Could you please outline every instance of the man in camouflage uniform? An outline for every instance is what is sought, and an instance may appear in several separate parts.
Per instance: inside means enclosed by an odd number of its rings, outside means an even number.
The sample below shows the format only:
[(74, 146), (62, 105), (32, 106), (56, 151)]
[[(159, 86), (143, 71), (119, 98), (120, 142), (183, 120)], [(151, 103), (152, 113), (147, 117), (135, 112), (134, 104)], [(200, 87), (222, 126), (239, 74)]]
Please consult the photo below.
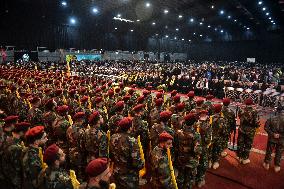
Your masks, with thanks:
[(280, 171), (280, 165), (282, 154), (284, 150), (284, 110), (279, 108), (280, 114), (267, 120), (267, 121), (265, 125), (265, 130), (268, 134), (268, 139), (267, 143), (266, 154), (263, 165), (266, 170), (268, 170), (270, 166), (271, 159), (271, 155), (274, 147), (275, 149), (274, 168), (275, 173)]
[(206, 97), (206, 101), (204, 102), (203, 107), (205, 109), (209, 112), (209, 115), (212, 115), (213, 114), (212, 109), (213, 111), (212, 105), (212, 101), (214, 98), (214, 96), (212, 95), (207, 95)]
[(87, 163), (91, 162), (90, 161), (100, 157), (108, 157), (108, 142), (106, 134), (102, 129), (103, 122), (103, 118), (102, 117), (98, 111), (94, 111), (89, 117), (88, 121), (89, 121), (90, 128), (86, 130), (84, 138), (86, 154), (87, 158)]
[(45, 108), (45, 112), (43, 114), (43, 120), (46, 132), (49, 137), (48, 143), (51, 144), (56, 141), (55, 140), (53, 137), (53, 128), (52, 128), (57, 116), (55, 109), (56, 109), (57, 105), (54, 99), (50, 99), (46, 101)]
[(39, 189), (64, 189), (72, 189), (74, 188), (69, 174), (66, 170), (64, 170), (63, 166), (65, 163), (65, 154), (62, 149), (60, 149), (57, 145), (53, 144), (47, 148), (44, 153), (43, 157), (43, 161), (47, 164), (47, 168), (42, 170), (40, 174), (38, 179), (40, 184)]
[(188, 113), (184, 118), (184, 122), (185, 121), (182, 129), (177, 131), (176, 148), (175, 152), (176, 158), (176, 162), (178, 171), (178, 175), (177, 179), (179, 188), (184, 189), (192, 188), (193, 184), (195, 183), (195, 179), (197, 172), (198, 160), (202, 150), (200, 143), (201, 141), (200, 135), (195, 129), (193, 125), (195, 124), (196, 120), (196, 115), (192, 113)]
[(196, 101), (196, 107), (189, 112), (191, 112), (196, 114), (197, 115), (198, 115), (200, 111), (204, 110), (204, 100), (200, 98), (199, 97)]
[(160, 134), (164, 131), (165, 131), (171, 135), (171, 136), (175, 136), (175, 132), (174, 131), (171, 127), (170, 123), (170, 119), (172, 115), (172, 112), (168, 111), (164, 111), (160, 113), (160, 123), (158, 124), (154, 124), (150, 131), (150, 139), (152, 143), (152, 146), (153, 148), (159, 144), (158, 139)]
[(78, 112), (74, 115), (73, 120), (73, 125), (68, 128), (66, 132), (69, 150), (69, 155), (68, 155), (70, 163), (70, 168), (76, 171), (79, 179), (83, 179), (84, 177), (84, 168), (86, 165), (86, 154), (84, 150), (82, 149), (86, 149), (84, 147), (85, 144), (83, 139), (85, 134), (86, 127), (84, 121), (85, 123), (85, 116), (86, 116), (84, 112)]
[(151, 170), (151, 185), (153, 189), (173, 189), (175, 188), (172, 181), (171, 175), (171, 171), (169, 165), (167, 152), (167, 148), (171, 148), (173, 145), (172, 146), (173, 137), (169, 134), (166, 132), (164, 132), (159, 135), (159, 141), (158, 145), (154, 147), (154, 148), (151, 152), (150, 158)]
[(25, 132), (29, 129), (30, 125), (29, 123), (23, 122), (22, 123), (18, 123), (16, 124), (14, 129), (12, 132), (13, 136), (11, 141), (5, 141), (7, 142), (6, 149), (4, 149), (4, 152), (2, 158), (3, 167), (3, 171), (6, 181), (8, 182), (6, 187), (9, 188), (21, 189), (23, 185), (23, 175), (22, 164), (23, 152), (25, 147), (23, 145), (23, 140)]
[(212, 134), (212, 130), (211, 126), (209, 122), (208, 115), (208, 111), (204, 110), (199, 113), (200, 117), (198, 122), (197, 123), (198, 126), (197, 129), (199, 131), (201, 138), (201, 142), (202, 152), (200, 156), (198, 168), (197, 166), (197, 173), (196, 177), (197, 185), (199, 188), (205, 185), (205, 174), (208, 168), (209, 154), (209, 148), (211, 144)]
[(187, 95), (188, 96), (188, 100), (185, 101), (186, 107), (185, 106), (186, 112), (189, 112), (196, 107), (196, 102), (195, 104), (194, 98), (195, 94), (194, 91), (190, 91)]
[(120, 120), (118, 124), (119, 128), (119, 132), (111, 136), (110, 145), (110, 159), (114, 162), (113, 175), (113, 180), (117, 185), (117, 189), (123, 189), (127, 188), (132, 189), (137, 189), (139, 186), (139, 170), (143, 169), (144, 164), (140, 157), (140, 153), (138, 145), (137, 140), (128, 133), (132, 130), (132, 122), (131, 118), (126, 117)]
[(163, 105), (164, 101), (162, 98), (161, 98), (157, 98), (159, 99), (155, 99), (155, 107), (151, 110), (150, 115), (150, 129), (154, 124), (158, 124), (160, 119), (160, 113), (165, 110), (164, 109)]
[(30, 102), (32, 106), (32, 107), (28, 112), (28, 120), (31, 124), (32, 125), (43, 125), (43, 112), (40, 110), (41, 100), (39, 97), (33, 97), (31, 101)]
[(117, 123), (123, 118), (124, 102), (125, 101), (120, 101), (118, 102), (117, 102), (114, 108), (116, 112), (116, 114), (111, 117), (108, 122), (108, 126), (111, 133), (112, 134), (116, 133), (118, 128), (117, 127)]
[(107, 123), (108, 125), (108, 116), (109, 118), (107, 109), (104, 105), (104, 102), (102, 98), (103, 97), (96, 97), (95, 100), (95, 105), (96, 103), (95, 109), (99, 112), (100, 116), (102, 116), (103, 121), (101, 127), (100, 125), (100, 129), (101, 129), (105, 132), (109, 131), (107, 130), (109, 129)]
[(226, 126), (224, 130), (223, 128), (224, 133), (223, 134), (223, 142), (222, 140), (223, 146), (223, 150), (221, 154), (222, 157), (225, 157), (227, 154), (228, 153), (224, 151), (226, 150), (228, 146), (228, 142), (231, 134), (234, 129), (236, 129), (236, 121), (235, 114), (229, 107), (230, 103), (230, 99), (228, 98), (224, 98), (223, 100), (223, 104), (222, 113), (224, 118), (226, 122)]
[(184, 119), (183, 120), (184, 116), (184, 111), (183, 111), (185, 107), (185, 104), (183, 103), (179, 103), (178, 105), (177, 103), (176, 109), (176, 113), (172, 115), (171, 120), (172, 126), (175, 132), (176, 132), (182, 128), (183, 121)]
[(23, 188), (26, 189), (37, 189), (40, 184), (38, 177), (43, 168), (43, 161), (40, 157), (40, 146), (44, 146), (47, 141), (47, 136), (45, 132), (44, 131), (44, 127), (42, 126), (37, 126), (28, 130), (25, 135), (28, 144), (28, 148), (27, 149), (24, 153), (23, 161), (24, 183)]
[(221, 153), (223, 150), (223, 138), (224, 132), (227, 128), (226, 129), (226, 124), (225, 120), (222, 115), (221, 117), (222, 104), (214, 104), (212, 110), (214, 113), (210, 119), (212, 119), (212, 145), (210, 146), (211, 152), (211, 156), (209, 161), (209, 165), (210, 169), (211, 167), (212, 162), (213, 164), (212, 168), (215, 169), (219, 168), (219, 162), (221, 154)]
[(239, 113), (240, 121), (240, 125), (237, 143), (238, 145), (237, 155), (241, 164), (246, 164), (250, 163), (249, 157), (249, 153), (251, 149), (253, 142), (254, 137), (256, 133), (256, 130), (259, 126), (258, 118), (258, 114), (256, 110), (254, 110), (252, 106), (254, 101), (250, 98), (245, 100), (246, 107)]
[(69, 108), (67, 105), (62, 105), (64, 106), (59, 106), (57, 109), (58, 115), (55, 120), (53, 126), (52, 131), (53, 129), (53, 138), (56, 144), (63, 150), (66, 155), (67, 153), (67, 164), (69, 163), (69, 159), (68, 154), (69, 156), (68, 149), (67, 137), (66, 133), (71, 123), (69, 121), (67, 116)]

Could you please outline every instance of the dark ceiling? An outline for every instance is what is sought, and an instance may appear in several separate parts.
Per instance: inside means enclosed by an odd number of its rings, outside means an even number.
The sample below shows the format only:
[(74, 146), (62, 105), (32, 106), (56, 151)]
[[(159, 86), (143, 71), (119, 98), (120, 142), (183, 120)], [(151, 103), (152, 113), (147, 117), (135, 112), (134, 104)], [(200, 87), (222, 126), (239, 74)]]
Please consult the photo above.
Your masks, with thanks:
[[(130, 31), (139, 32), (146, 36), (159, 36), (173, 38), (189, 40), (216, 40), (221, 39), (225, 36), (229, 40), (257, 39), (260, 33), (264, 35), (267, 33), (281, 33), (284, 26), (284, 0), (263, 0), (260, 6), (258, 0), (66, 0), (67, 6), (63, 6), (61, 0), (1, 0), (1, 6), (0, 10), (1, 20), (1, 26), (15, 25), (22, 26), (24, 24), (30, 27), (37, 27), (39, 23), (47, 23), (53, 25), (69, 25), (73, 27), (85, 27), (89, 29), (98, 30), (102, 32), (110, 32), (125, 33)], [(121, 18), (131, 20), (135, 22), (128, 23), (112, 19), (119, 14), (121, 14)], [(76, 24), (70, 24), (70, 17), (76, 18)], [(98, 11), (96, 14), (92, 12), (92, 7), (96, 7)], [(167, 14), (163, 13), (165, 9), (169, 10)], [(223, 15), (219, 14), (221, 10), (225, 11)], [(151, 3), (148, 8), (145, 3)], [(275, 21), (275, 25), (271, 23), (271, 20)], [(267, 8), (264, 12), (263, 7)], [(178, 17), (182, 14), (182, 18)], [(194, 19), (193, 23), (190, 19)]]

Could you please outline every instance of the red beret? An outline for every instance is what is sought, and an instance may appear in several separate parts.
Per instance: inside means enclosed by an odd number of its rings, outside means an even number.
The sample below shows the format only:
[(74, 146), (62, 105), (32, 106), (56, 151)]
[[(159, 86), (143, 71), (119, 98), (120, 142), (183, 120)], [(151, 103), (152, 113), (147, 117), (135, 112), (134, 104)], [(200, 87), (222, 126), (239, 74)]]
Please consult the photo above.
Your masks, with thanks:
[(132, 126), (132, 119), (129, 117), (125, 117), (118, 122), (118, 126), (121, 128), (128, 129)]
[(155, 100), (155, 102), (156, 106), (160, 106), (163, 105), (164, 101), (162, 98), (159, 98)]
[(89, 117), (88, 121), (91, 125), (91, 123), (96, 123), (99, 119), (100, 117), (100, 113), (98, 111), (94, 111)]
[(165, 131), (163, 132), (159, 135), (159, 142), (164, 142), (169, 140), (173, 140), (173, 138), (170, 134)]
[(157, 93), (156, 94), (156, 98), (162, 98), (163, 94), (164, 93), (159, 93), (161, 92)]
[(112, 81), (111, 79), (108, 83), (108, 86), (111, 86), (113, 82)]
[(19, 122), (21, 123), (17, 123), (15, 126), (14, 131), (17, 132), (23, 131), (27, 131), (31, 125), (30, 123), (26, 122)]
[(106, 85), (104, 85), (100, 88), (103, 90), (107, 89), (106, 88)]
[(170, 111), (164, 111), (160, 113), (160, 120), (165, 122), (169, 120), (171, 118), (172, 114), (172, 112)]
[(215, 97), (212, 95), (207, 95), (206, 98), (206, 100), (211, 100)]
[(95, 100), (96, 105), (97, 104), (103, 101), (102, 97), (96, 97)]
[(4, 119), (6, 125), (7, 124), (12, 123), (17, 121), (19, 117), (20, 116), (15, 116), (11, 115), (13, 116), (9, 116)]
[(150, 94), (150, 91), (146, 90), (144, 90), (143, 93), (144, 96), (146, 96)]
[(201, 115), (201, 114), (205, 114), (208, 115), (208, 111), (206, 110), (202, 110), (198, 113)]
[(99, 93), (103, 90), (101, 88), (97, 88), (95, 91), (95, 93)]
[(185, 109), (185, 104), (183, 103), (179, 103), (176, 107), (179, 112), (182, 111), (183, 111), (184, 107)]
[(145, 99), (145, 97), (143, 96), (141, 96), (137, 98), (137, 102), (139, 103), (143, 103)]
[(173, 99), (175, 103), (181, 102), (180, 101), (180, 97), (181, 99), (180, 95), (176, 95), (176, 97), (175, 95)]
[(177, 92), (176, 90), (173, 90), (171, 93), (172, 98), (174, 96), (176, 96)]
[(131, 96), (134, 92), (134, 89), (130, 88), (128, 91), (128, 92)]
[(63, 90), (61, 89), (57, 89), (55, 92), (56, 95), (61, 95), (63, 92)]
[(71, 95), (73, 95), (77, 92), (76, 91), (75, 89), (71, 89), (68, 93)]
[(86, 87), (81, 87), (80, 90), (81, 95), (82, 94), (86, 92), (87, 88), (86, 90)]
[(127, 95), (123, 97), (124, 102), (126, 102), (132, 97), (129, 95)]
[(198, 98), (196, 102), (197, 106), (198, 106), (202, 105), (204, 102), (204, 100), (200, 98), (199, 99)]
[(57, 161), (58, 156), (59, 148), (56, 144), (53, 144), (49, 146), (45, 151), (43, 155), (43, 161), (48, 164), (50, 164), (54, 162), (56, 159)]
[(230, 98), (224, 98), (223, 100), (223, 104), (224, 106), (228, 106), (230, 103)]
[(186, 95), (190, 98), (194, 98), (195, 94), (194, 91), (191, 91)]
[(221, 112), (222, 108), (222, 104), (218, 104), (220, 103), (216, 104), (213, 104), (214, 112), (214, 113), (218, 113)]
[(115, 93), (119, 93), (120, 92), (120, 88), (116, 87), (118, 88), (115, 88)]
[(250, 106), (248, 105), (253, 105), (254, 104), (252, 98), (249, 98), (245, 100), (245, 105)]
[(33, 97), (30, 101), (32, 104), (36, 103), (40, 101), (40, 98), (36, 96), (37, 97)]
[(83, 96), (81, 99), (82, 104), (83, 103), (88, 101), (89, 97), (87, 96)]
[(74, 116), (74, 120), (76, 120), (84, 118), (85, 114), (84, 112), (77, 112)]
[(133, 109), (134, 112), (139, 112), (140, 111), (144, 108), (144, 104), (140, 104), (136, 105)]
[(62, 105), (64, 106), (59, 106), (57, 109), (58, 112), (64, 114), (62, 113), (66, 113), (68, 111), (69, 107), (66, 105)]
[(109, 90), (108, 93), (109, 98), (110, 97), (114, 95), (114, 91), (113, 90)]
[(115, 107), (116, 111), (122, 111), (124, 107), (124, 101), (120, 101), (116, 103)]
[(192, 113), (188, 113), (190, 114), (185, 115), (184, 120), (187, 122), (191, 121), (195, 121), (196, 119), (196, 114)]
[(78, 86), (74, 85), (69, 88), (71, 89), (76, 89), (77, 87)]
[(108, 163), (107, 158), (98, 158), (96, 159), (91, 161), (87, 166), (85, 171), (88, 176), (91, 177), (95, 177), (103, 173), (108, 167)]
[(43, 90), (45, 91), (43, 92), (47, 93), (51, 92), (52, 89), (51, 88), (47, 88)]
[(44, 126), (36, 126), (28, 130), (25, 134), (26, 138), (33, 137), (35, 137), (43, 134), (44, 132)]
[(164, 90), (162, 89), (158, 89), (158, 92), (164, 93)]

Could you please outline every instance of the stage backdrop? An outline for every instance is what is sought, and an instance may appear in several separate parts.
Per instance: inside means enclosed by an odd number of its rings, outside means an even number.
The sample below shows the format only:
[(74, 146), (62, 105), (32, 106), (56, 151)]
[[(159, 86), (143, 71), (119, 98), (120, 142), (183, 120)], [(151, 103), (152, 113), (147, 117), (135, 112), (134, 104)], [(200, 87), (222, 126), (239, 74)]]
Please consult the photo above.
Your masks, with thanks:
[(14, 60), (15, 62), (20, 61), (38, 61), (38, 52), (30, 51), (15, 51), (14, 54)]
[(102, 59), (102, 55), (100, 54), (94, 54), (96, 55), (88, 54), (77, 54), (79, 55), (74, 54), (70, 54), (68, 55), (67, 53), (66, 57), (66, 61), (69, 62), (73, 60), (81, 61), (82, 60), (92, 60), (101, 61)]

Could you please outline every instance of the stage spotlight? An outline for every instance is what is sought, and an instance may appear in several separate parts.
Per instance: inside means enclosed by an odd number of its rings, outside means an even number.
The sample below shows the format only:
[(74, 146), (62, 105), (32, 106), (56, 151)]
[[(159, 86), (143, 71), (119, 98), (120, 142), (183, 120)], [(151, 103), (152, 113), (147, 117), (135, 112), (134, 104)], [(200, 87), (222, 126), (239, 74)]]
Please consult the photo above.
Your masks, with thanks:
[(73, 26), (74, 25), (76, 24), (76, 19), (73, 17), (71, 19), (70, 17), (70, 22)]
[(190, 22), (194, 22), (194, 19), (192, 18), (191, 17)]
[(179, 28), (176, 28), (176, 31), (179, 31)]
[(170, 36), (167, 35), (164, 37), (168, 38)]
[(184, 17), (181, 15), (178, 16), (179, 20), (180, 19)]
[(63, 6), (67, 6), (67, 2), (66, 1), (62, 1), (61, 4)]
[(156, 25), (155, 21), (154, 23), (153, 21), (152, 25)]
[(236, 18), (234, 21), (235, 22), (237, 22)]
[(250, 28), (245, 28), (248, 30), (250, 30)]
[(263, 7), (262, 10), (265, 11), (266, 9), (266, 7)]
[(203, 25), (203, 23), (201, 22), (198, 24)]
[(231, 16), (230, 15), (226, 18), (231, 19)]
[(175, 40), (177, 40), (177, 37), (174, 37)]
[(116, 31), (118, 28), (115, 28)]
[(95, 6), (92, 10), (93, 13), (96, 14), (99, 12), (97, 8)]
[(264, 2), (260, 1), (259, 0), (258, 5), (262, 5), (262, 3)]
[(222, 30), (219, 32), (223, 33), (225, 31)]
[(129, 31), (133, 32), (135, 30), (132, 29)]
[(200, 34), (200, 38), (201, 37), (204, 35)]
[(212, 4), (211, 9), (214, 9), (214, 5), (213, 6)]
[(208, 28), (211, 28), (210, 24), (209, 26), (208, 24)]
[(145, 5), (146, 7), (150, 7), (151, 5), (148, 1)]
[(164, 10), (164, 14), (168, 14), (169, 11), (166, 9)]
[(188, 41), (191, 42), (190, 38)]
[(268, 12), (266, 13), (267, 17), (270, 13)]
[(138, 19), (135, 21), (140, 22), (140, 20)]
[(117, 14), (117, 17), (120, 18), (121, 16), (121, 14)]
[(269, 17), (269, 21), (270, 20), (273, 18)]
[(223, 15), (224, 13), (223, 9), (222, 11), (221, 9), (220, 14)]
[(181, 40), (184, 41), (184, 39)]

